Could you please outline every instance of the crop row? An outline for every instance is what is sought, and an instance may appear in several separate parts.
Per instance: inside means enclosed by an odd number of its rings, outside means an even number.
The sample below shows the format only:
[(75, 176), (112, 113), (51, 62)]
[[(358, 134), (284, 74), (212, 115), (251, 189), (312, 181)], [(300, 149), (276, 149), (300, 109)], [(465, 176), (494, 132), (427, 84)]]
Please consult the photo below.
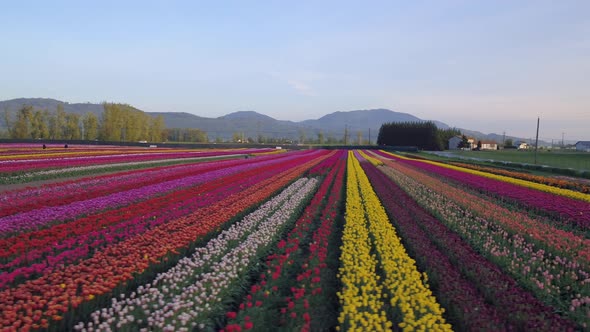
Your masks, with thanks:
[(377, 330), (390, 329), (394, 324), (403, 329), (412, 329), (425, 328), (437, 330), (451, 330), (450, 325), (446, 323), (442, 315), (443, 311), (428, 287), (426, 275), (422, 275), (417, 269), (414, 260), (409, 257), (370, 184), (354, 154), (350, 151), (348, 161), (346, 211), (341, 260), (340, 277), (342, 281), (343, 289), (339, 294), (342, 311), (339, 317), (340, 329), (347, 330)]
[(244, 182), (232, 192), (228, 192), (222, 199), (209, 201), (205, 199), (202, 207), (168, 222), (156, 226), (122, 241), (110, 245), (88, 258), (55, 270), (0, 292), (0, 307), (2, 314), (1, 326), (19, 327), (37, 325), (46, 326), (51, 320), (60, 321), (65, 313), (95, 299), (130, 281), (141, 277), (152, 264), (159, 264), (166, 260), (169, 254), (176, 254), (181, 250), (186, 250), (191, 244), (222, 225), (238, 213), (268, 198), (275, 191), (301, 176), (304, 172), (330, 155), (325, 152), (312, 152), (281, 166), (283, 170), (264, 180), (252, 183)]
[[(462, 272), (486, 297), (486, 301), (493, 303), (500, 314), (505, 316), (500, 320), (512, 324), (512, 328), (526, 326), (530, 329), (552, 330), (556, 326), (562, 326), (562, 330), (575, 326), (552, 312), (557, 308), (566, 316), (579, 324), (583, 324), (590, 313), (584, 303), (590, 300), (588, 293), (590, 289), (590, 275), (575, 255), (562, 253), (560, 257), (538, 247), (543, 242), (529, 242), (520, 233), (508, 233), (497, 220), (478, 216), (454, 202), (465, 198), (453, 195), (452, 188), (438, 180), (419, 173), (398, 163), (386, 163), (387, 167), (382, 170), (396, 183), (390, 183), (382, 176), (375, 183), (383, 183), (389, 188), (382, 196), (394, 194), (393, 198), (383, 200), (393, 205), (396, 200), (415, 219), (416, 224), (423, 228), (431, 238), (459, 268)], [(434, 218), (417, 207), (418, 203), (438, 218)], [(498, 210), (494, 206), (486, 202), (488, 211)], [(410, 196), (400, 192), (397, 186), (403, 188)], [(400, 223), (408, 222), (401, 217), (396, 220)], [(445, 192), (440, 195), (437, 191)]]

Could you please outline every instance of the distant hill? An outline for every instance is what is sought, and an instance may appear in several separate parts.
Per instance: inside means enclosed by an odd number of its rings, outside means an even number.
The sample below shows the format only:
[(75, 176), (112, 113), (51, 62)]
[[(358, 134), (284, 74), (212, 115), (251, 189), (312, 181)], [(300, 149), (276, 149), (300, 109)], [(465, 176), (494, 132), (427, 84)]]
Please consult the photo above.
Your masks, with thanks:
[[(234, 133), (243, 133), (244, 137), (256, 139), (259, 135), (274, 138), (286, 138), (297, 141), (302, 134), (308, 139), (317, 139), (319, 132), (323, 134), (325, 140), (331, 138), (339, 140), (343, 138), (345, 130), (348, 130), (349, 140), (355, 142), (359, 131), (362, 132), (362, 140), (368, 140), (370, 135), (371, 141), (375, 142), (381, 125), (388, 122), (427, 121), (407, 113), (397, 112), (386, 109), (372, 109), (368, 110), (341, 111), (328, 114), (316, 119), (305, 120), (298, 122), (278, 120), (266, 115), (251, 111), (241, 111), (232, 113), (216, 118), (201, 117), (187, 112), (149, 112), (152, 116), (162, 115), (167, 128), (198, 128), (207, 132), (211, 140), (218, 138), (225, 140), (231, 139)], [(0, 111), (9, 110), (13, 117), (17, 110), (24, 105), (30, 105), (37, 109), (46, 109), (54, 112), (58, 105), (62, 104), (66, 112), (83, 115), (88, 112), (93, 113), (98, 116), (102, 115), (103, 107), (101, 103), (68, 103), (53, 99), (41, 98), (20, 98), (0, 102)], [(481, 139), (501, 141), (503, 136), (495, 134), (486, 134), (466, 129), (459, 129), (469, 136), (473, 136)], [(447, 124), (435, 120), (431, 120), (440, 128), (450, 128)], [(509, 136), (515, 141), (525, 140), (525, 139)], [(0, 121), (0, 128), (5, 128), (4, 121)]]
[[(24, 105), (28, 105), (32, 106), (36, 109), (46, 109), (50, 111), (55, 111), (60, 103), (64, 106), (64, 111), (68, 113), (73, 113), (82, 115), (91, 112), (98, 116), (102, 114), (103, 108), (102, 104), (90, 103), (73, 103), (73, 104), (53, 99), (45, 98), (21, 98), (3, 101), (0, 101), (0, 111), (4, 112), (6, 108), (13, 114)], [(3, 122), (1, 126), (5, 126)]]

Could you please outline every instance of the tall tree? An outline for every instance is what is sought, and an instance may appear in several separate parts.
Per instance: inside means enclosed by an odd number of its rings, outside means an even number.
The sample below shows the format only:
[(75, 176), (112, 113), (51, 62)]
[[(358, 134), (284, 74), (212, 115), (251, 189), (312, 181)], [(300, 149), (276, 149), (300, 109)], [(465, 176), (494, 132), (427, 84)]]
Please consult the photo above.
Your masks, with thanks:
[(149, 140), (152, 142), (159, 142), (163, 140), (163, 133), (165, 128), (163, 116), (159, 115), (150, 119)]
[(92, 113), (89, 112), (84, 115), (82, 119), (83, 127), (83, 139), (88, 140), (93, 140), (97, 139), (98, 135), (98, 118)]
[(33, 106), (25, 105), (19, 109), (17, 113), (17, 117), (13, 129), (13, 138), (22, 139), (31, 138), (32, 130)]
[(387, 123), (382, 125), (379, 132), (377, 141), (379, 145), (404, 146), (413, 146), (420, 149), (431, 150), (443, 150), (448, 144), (448, 139), (453, 136), (460, 135), (459, 131), (455, 129), (448, 129), (442, 130), (437, 128), (433, 122), (402, 122), (400, 123)]
[(47, 110), (35, 110), (33, 113), (31, 125), (31, 137), (35, 139), (40, 138), (49, 138), (49, 125), (48, 118), (49, 120), (49, 115)]
[(78, 114), (72, 113), (67, 113), (65, 119), (65, 123), (64, 138), (67, 139), (72, 140), (76, 140), (81, 139), (80, 124), (80, 117)]
[(5, 108), (4, 111), (4, 120), (7, 130), (9, 137), (12, 137), (13, 133), (13, 126), (9, 110), (7, 109), (9, 108)]
[(49, 138), (54, 139), (63, 139), (65, 134), (66, 126), (66, 113), (64, 110), (63, 104), (58, 104), (55, 113), (48, 115), (48, 122)]

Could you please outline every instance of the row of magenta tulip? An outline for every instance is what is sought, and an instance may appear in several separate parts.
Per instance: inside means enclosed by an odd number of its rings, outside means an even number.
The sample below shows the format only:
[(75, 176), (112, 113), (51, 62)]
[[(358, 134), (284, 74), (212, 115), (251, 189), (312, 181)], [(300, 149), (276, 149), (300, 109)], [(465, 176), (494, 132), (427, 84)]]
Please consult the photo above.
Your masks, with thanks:
[[(98, 176), (91, 176), (86, 178), (47, 184), (36, 187), (30, 187), (11, 191), (3, 193), (3, 198), (0, 202), (0, 217), (28, 211), (41, 208), (68, 204), (82, 199), (86, 200), (114, 193), (172, 180), (209, 171), (252, 162), (252, 160), (238, 159), (236, 160), (210, 161), (197, 161), (187, 164), (160, 166), (156, 165), (147, 169), (133, 170)], [(260, 161), (265, 157), (255, 159)]]
[[(217, 178), (189, 190), (181, 190), (130, 206), (76, 219), (72, 222), (56, 225), (50, 228), (21, 234), (7, 239), (0, 240), (0, 245), (4, 250), (6, 263), (1, 265), (5, 273), (0, 274), (0, 286), (4, 287), (32, 276), (45, 273), (64, 263), (73, 263), (89, 256), (92, 252), (121, 241), (186, 214), (222, 198), (236, 190), (237, 185), (242, 186), (248, 183), (258, 182), (281, 171), (285, 167), (285, 163), (262, 166), (254, 169), (229, 176)], [(290, 163), (294, 160), (289, 158), (283, 162)]]
[(236, 159), (242, 157), (241, 155), (228, 155), (224, 156), (197, 157), (189, 158), (163, 159), (133, 162), (113, 163), (74, 167), (60, 168), (22, 173), (6, 176), (0, 175), (0, 184), (21, 184), (46, 180), (51, 180), (48, 182), (54, 182), (60, 179), (75, 177), (77, 178), (90, 177), (95, 177), (102, 173), (107, 173), (124, 172), (145, 169), (195, 163), (196, 162), (204, 162), (213, 160), (232, 159)]
[(512, 210), (496, 204), (493, 200), (483, 199), (479, 196), (462, 189), (455, 187), (435, 176), (431, 176), (410, 167), (404, 167), (400, 164), (389, 159), (382, 159), (388, 167), (398, 170), (425, 185), (434, 192), (458, 205), (464, 210), (488, 220), (492, 220), (511, 234), (517, 234), (547, 251), (559, 256), (576, 257), (579, 262), (585, 266), (590, 266), (590, 240), (583, 236), (572, 232), (556, 228), (553, 222), (547, 221), (540, 217), (532, 217), (525, 213)]
[(444, 168), (478, 176), (481, 177), (499, 181), (515, 185), (557, 195), (587, 202), (590, 202), (590, 195), (577, 191), (568, 189), (564, 189), (554, 186), (544, 184), (533, 181), (513, 177), (477, 170), (470, 168), (461, 167), (451, 164), (447, 164), (422, 158), (414, 159), (406, 158), (402, 156), (397, 156), (403, 159), (410, 160), (418, 160), (424, 163)]
[(36, 147), (20, 148), (0, 148), (0, 163), (13, 163), (19, 160), (28, 160), (32, 162), (49, 159), (56, 160), (65, 158), (74, 159), (81, 159), (101, 156), (106, 157), (117, 157), (127, 155), (147, 155), (151, 154), (156, 155), (168, 154), (171, 156), (180, 153), (222, 153), (226, 152), (239, 153), (269, 152), (277, 150), (268, 148), (240, 149), (189, 149), (167, 148), (133, 148), (122, 146), (92, 146), (83, 148), (71, 146), (64, 149), (62, 145), (61, 148), (51, 148), (43, 150)]
[(110, 154), (87, 156), (69, 156), (49, 158), (40, 158), (27, 159), (27, 158), (12, 160), (0, 160), (0, 174), (7, 175), (5, 174), (30, 172), (36, 170), (75, 167), (101, 164), (105, 164), (129, 162), (136, 162), (152, 160), (203, 157), (220, 156), (240, 154), (258, 153), (272, 151), (269, 149), (250, 149), (246, 150), (223, 150), (213, 151), (175, 152), (171, 151), (167, 152), (149, 152), (131, 154), (127, 153), (121, 154)]
[(283, 171), (260, 182), (237, 185), (234, 192), (228, 192), (223, 199), (215, 201), (203, 200), (208, 201), (206, 205), (174, 220), (164, 223), (117, 243), (108, 246), (89, 257), (76, 263), (60, 267), (35, 279), (29, 280), (14, 287), (0, 291), (0, 328), (10, 328), (21, 329), (33, 327), (47, 327), (49, 323), (61, 321), (66, 313), (69, 315), (82, 305), (90, 304), (96, 298), (109, 293), (114, 289), (151, 272), (149, 267), (163, 263), (170, 254), (177, 255), (197, 241), (227, 222), (237, 214), (260, 202), (265, 200), (282, 187), (300, 177), (306, 171), (329, 156), (328, 152), (320, 151), (306, 154), (295, 161), (282, 165)]
[(389, 219), (352, 150), (348, 157), (347, 189), (345, 223), (342, 240), (341, 266), (339, 272), (339, 276), (342, 283), (342, 291), (338, 293), (341, 309), (339, 318), (340, 330), (387, 330), (392, 328), (394, 324), (401, 329), (419, 329), (452, 330), (443, 317), (444, 311), (434, 297), (427, 284), (427, 276), (420, 273), (417, 269), (414, 260), (409, 257)]
[(451, 165), (475, 170), (524, 180), (538, 183), (560, 188), (575, 190), (586, 194), (590, 194), (590, 185), (576, 180), (563, 177), (557, 177), (537, 175), (499, 168), (489, 167), (473, 164), (454, 162), (450, 162)]
[(77, 329), (93, 327), (100, 330), (111, 329), (127, 329), (130, 325), (152, 329), (172, 328), (179, 331), (197, 327), (202, 328), (211, 327), (212, 323), (207, 318), (223, 300), (222, 296), (232, 290), (233, 286), (241, 280), (250, 267), (252, 259), (264, 248), (271, 244), (315, 187), (317, 180), (313, 179), (301, 178), (257, 209), (207, 243), (204, 247), (197, 248), (191, 256), (182, 259), (172, 268), (156, 276), (155, 280), (146, 285), (140, 286), (137, 291), (121, 300), (113, 299), (111, 306), (94, 312), (89, 322), (78, 324)]
[[(554, 214), (563, 223), (580, 229), (584, 231), (590, 230), (590, 196), (579, 192), (567, 191), (573, 194), (568, 197), (559, 194), (568, 190), (551, 187), (553, 192), (541, 191), (541, 186), (550, 187), (539, 184), (522, 180), (508, 178), (493, 174), (464, 169), (455, 166), (432, 162), (433, 161), (411, 159), (398, 156), (386, 152), (378, 151), (381, 155), (415, 167), (419, 169), (448, 179), (491, 195), (516, 202), (526, 207)], [(574, 196), (580, 199), (570, 198)], [(521, 185), (526, 182), (527, 186)]]
[[(318, 321), (324, 318), (314, 315), (321, 309), (310, 310), (310, 302), (321, 294), (321, 275), (326, 266), (325, 262), (327, 242), (341, 199), (345, 166), (346, 151), (339, 151), (334, 157), (327, 159), (320, 168), (328, 173), (314, 197), (285, 239), (280, 241), (271, 254), (267, 257), (258, 282), (250, 287), (250, 291), (245, 300), (235, 307), (235, 309), (226, 313), (227, 322), (222, 330), (229, 332), (267, 326), (291, 330), (309, 330), (312, 318)], [(308, 279), (314, 280), (306, 287), (298, 287)], [(307, 258), (302, 255), (308, 250), (310, 254)], [(296, 306), (299, 301), (301, 306)], [(323, 307), (328, 303), (322, 303)]]
[[(572, 323), (553, 314), (556, 308), (570, 320), (582, 326), (590, 311), (583, 304), (590, 301), (590, 275), (586, 266), (580, 264), (576, 256), (562, 254), (558, 256), (539, 247), (538, 242), (529, 242), (519, 233), (509, 233), (497, 221), (476, 215), (476, 211), (465, 210), (453, 200), (461, 198), (446, 190), (449, 186), (433, 178), (429, 182), (425, 180), (427, 176), (397, 163), (389, 163), (390, 167), (383, 170), (389, 176), (421, 205), (431, 213), (439, 217), (439, 221), (422, 212), (419, 225), (425, 229), (431, 237), (453, 262), (457, 262), (464, 274), (473, 278), (473, 282), (504, 317), (502, 320), (510, 322), (515, 326), (527, 325), (531, 328), (549, 330), (556, 326), (573, 327)], [(412, 201), (406, 198), (403, 204), (406, 209), (412, 206)], [(495, 210), (488, 202), (488, 210)], [(525, 321), (515, 321), (519, 317)], [(397, 201), (403, 194), (398, 194)], [(505, 284), (507, 288), (498, 287)], [(501, 267), (502, 273), (496, 268)]]
[[(546, 306), (520, 287), (515, 280), (499, 272), (495, 266), (488, 261), (459, 236), (417, 204), (417, 202), (396, 184), (400, 176), (393, 172), (394, 182), (374, 167), (365, 162), (364, 168), (396, 227), (404, 239), (408, 249), (418, 261), (421, 268), (429, 274), (436, 296), (447, 309), (448, 315), (458, 329), (465, 330), (513, 330), (523, 326), (528, 329), (549, 330), (556, 327), (566, 330), (575, 325), (554, 314), (552, 308)], [(409, 190), (404, 182), (404, 189)]]
[[(190, 188), (201, 183), (206, 183), (216, 178), (250, 170), (266, 165), (278, 164), (290, 159), (299, 158), (302, 153), (294, 153), (282, 158), (274, 158), (240, 164), (219, 169), (209, 168), (207, 172), (188, 173), (187, 176), (124, 191), (116, 192), (109, 195), (76, 201), (69, 204), (54, 206), (20, 213), (0, 218), (0, 235), (17, 233), (22, 231), (35, 229), (43, 227), (49, 223), (61, 223), (78, 218), (82, 214), (89, 215), (106, 210), (110, 210), (146, 200), (157, 196), (161, 196), (176, 190), (184, 188)], [(116, 187), (116, 182), (110, 184)]]

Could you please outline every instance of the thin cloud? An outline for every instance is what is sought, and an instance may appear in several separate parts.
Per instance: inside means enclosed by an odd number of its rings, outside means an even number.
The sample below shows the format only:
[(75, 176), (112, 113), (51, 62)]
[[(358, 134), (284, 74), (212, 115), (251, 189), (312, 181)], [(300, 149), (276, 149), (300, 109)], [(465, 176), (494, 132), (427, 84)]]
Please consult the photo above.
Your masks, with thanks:
[(301, 81), (293, 80), (288, 80), (287, 83), (300, 94), (302, 95), (311, 96), (316, 96), (316, 94), (311, 87), (307, 84)]

